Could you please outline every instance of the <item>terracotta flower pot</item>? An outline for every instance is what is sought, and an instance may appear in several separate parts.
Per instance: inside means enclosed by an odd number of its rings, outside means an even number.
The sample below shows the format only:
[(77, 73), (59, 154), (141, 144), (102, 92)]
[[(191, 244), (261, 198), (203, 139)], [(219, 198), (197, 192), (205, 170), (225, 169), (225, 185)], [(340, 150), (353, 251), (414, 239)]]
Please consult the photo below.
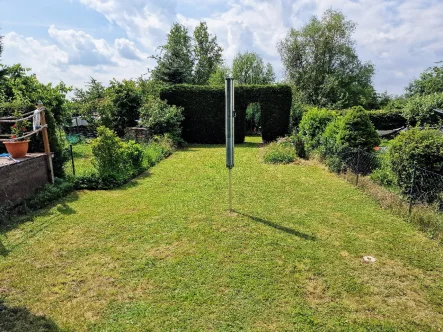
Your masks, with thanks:
[(11, 156), (13, 158), (22, 158), (26, 156), (28, 149), (30, 140), (26, 140), (27, 141), (2, 142), (5, 144), (5, 145), (8, 152)]

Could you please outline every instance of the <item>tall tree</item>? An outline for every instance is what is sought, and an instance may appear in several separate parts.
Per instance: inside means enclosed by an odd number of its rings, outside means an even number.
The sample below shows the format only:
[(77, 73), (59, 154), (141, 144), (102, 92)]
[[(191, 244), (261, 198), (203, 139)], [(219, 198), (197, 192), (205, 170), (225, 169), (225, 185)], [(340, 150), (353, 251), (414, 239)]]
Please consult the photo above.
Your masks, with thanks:
[(206, 22), (200, 22), (200, 24), (196, 27), (194, 31), (193, 52), (195, 61), (194, 74), (194, 78), (193, 80), (195, 84), (204, 85), (208, 84), (211, 74), (215, 72), (219, 66), (223, 64), (222, 54), (223, 50), (217, 43), (217, 37), (209, 34)]
[(422, 73), (419, 78), (410, 83), (406, 90), (407, 96), (420, 95), (428, 95), (434, 93), (443, 93), (443, 65), (439, 66), (436, 66), (429, 68)]
[(280, 42), (278, 47), (285, 69), (287, 79), (299, 89), (307, 103), (322, 106), (341, 108), (357, 105), (364, 105), (372, 100), (375, 92), (371, 82), (374, 72), (374, 66), (370, 63), (362, 63), (356, 54), (355, 45), (352, 35), (355, 30), (355, 23), (346, 19), (340, 11), (329, 10), (324, 13), (322, 18), (313, 17), (305, 26), (298, 30), (292, 28), (285, 39)]
[(275, 75), (271, 63), (264, 65), (262, 58), (256, 53), (252, 52), (245, 52), (244, 54), (240, 53), (234, 58), (232, 68), (232, 74), (234, 79), (240, 84), (269, 84), (275, 82)]
[(209, 85), (215, 86), (216, 85), (224, 85), (225, 83), (225, 78), (229, 76), (231, 71), (229, 67), (225, 66), (221, 65), (223, 66), (218, 66), (215, 70), (210, 76), (209, 81)]
[(162, 53), (158, 56), (153, 56), (153, 58), (157, 60), (157, 66), (153, 69), (152, 74), (153, 79), (167, 83), (175, 84), (186, 83), (192, 83), (192, 76), (194, 63), (192, 53), (192, 44), (191, 38), (188, 34), (187, 27), (175, 22), (167, 36), (167, 43), (159, 48)]

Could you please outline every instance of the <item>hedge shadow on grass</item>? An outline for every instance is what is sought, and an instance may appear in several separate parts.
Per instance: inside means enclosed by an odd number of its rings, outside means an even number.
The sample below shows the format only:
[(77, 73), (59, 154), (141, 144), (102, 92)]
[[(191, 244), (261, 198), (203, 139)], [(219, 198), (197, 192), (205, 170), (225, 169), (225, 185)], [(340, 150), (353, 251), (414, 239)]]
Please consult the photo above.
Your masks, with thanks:
[(248, 214), (237, 211), (233, 211), (238, 214), (265, 225), (286, 233), (296, 236), (305, 240), (314, 241), (316, 241), (316, 237), (314, 236), (303, 233), (288, 227), (283, 226), (271, 221), (265, 220), (265, 219), (249, 215)]
[(42, 316), (35, 315), (25, 308), (21, 307), (8, 307), (1, 298), (0, 301), (0, 331), (11, 331), (17, 332), (22, 331), (26, 331), (30, 332), (35, 331), (43, 331), (47, 332), (58, 331), (62, 330), (50, 319), (46, 317)]

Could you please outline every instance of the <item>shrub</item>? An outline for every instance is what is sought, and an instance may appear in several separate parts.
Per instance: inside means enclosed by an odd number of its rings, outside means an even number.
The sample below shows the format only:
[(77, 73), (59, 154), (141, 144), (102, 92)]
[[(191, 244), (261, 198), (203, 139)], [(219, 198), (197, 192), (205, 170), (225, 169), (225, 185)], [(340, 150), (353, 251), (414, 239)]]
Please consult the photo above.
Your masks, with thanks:
[[(161, 99), (167, 100), (170, 105), (176, 105), (183, 108), (184, 118), (182, 136), (185, 141), (189, 143), (220, 144), (225, 143), (225, 90), (223, 86), (208, 86), (174, 85), (163, 88), (160, 94)], [(245, 132), (246, 109), (250, 103), (260, 103), (261, 112), (260, 117), (263, 138), (265, 142), (274, 140), (278, 137), (283, 136), (287, 133), (289, 124), (289, 117), (292, 97), (291, 88), (285, 85), (248, 85), (246, 86), (237, 86), (235, 90), (235, 140), (236, 144), (244, 142)]]
[(312, 108), (304, 114), (299, 126), (299, 132), (302, 137), (305, 144), (306, 150), (309, 154), (320, 146), (320, 140), (323, 133), (328, 124), (333, 120), (336, 115), (335, 112), (329, 111), (325, 109)]
[(410, 125), (434, 125), (439, 123), (440, 119), (433, 110), (438, 109), (443, 109), (443, 93), (435, 93), (430, 95), (420, 96), (414, 96), (409, 99), (406, 104), (404, 109), (403, 114), (407, 120)]
[(306, 153), (304, 144), (303, 140), (299, 134), (295, 135), (289, 136), (282, 138), (281, 138), (277, 141), (277, 145), (278, 144), (285, 147), (289, 147), (295, 149), (296, 155), (301, 158), (306, 158)]
[(163, 135), (168, 133), (175, 142), (179, 143), (181, 139), (181, 124), (184, 118), (182, 114), (183, 108), (172, 105), (168, 105), (167, 101), (162, 100), (156, 97), (151, 96), (145, 104), (140, 109), (140, 115), (141, 125), (149, 130), (149, 135)]
[(98, 175), (103, 182), (110, 182), (110, 188), (116, 184), (121, 184), (143, 171), (143, 151), (140, 145), (132, 141), (124, 142), (119, 138), (117, 136), (115, 132), (105, 127), (102, 126), (98, 128), (98, 137), (92, 142), (93, 164), (97, 171)]
[(131, 176), (135, 176), (139, 174), (143, 169), (143, 158), (144, 160), (143, 150), (140, 144), (138, 144), (133, 141), (129, 141), (127, 142), (123, 142), (122, 146), (123, 152), (124, 164), (126, 169), (125, 172)]
[[(406, 131), (402, 132), (393, 140), (389, 149), (389, 156), (392, 170), (396, 178), (397, 184), (406, 192), (410, 186), (414, 164), (420, 167), (438, 174), (443, 175), (443, 137), (440, 131), (429, 129), (421, 130), (417, 128), (413, 128)], [(421, 189), (426, 190), (426, 188)]]
[(29, 209), (33, 210), (40, 209), (47, 206), (52, 202), (65, 196), (73, 190), (73, 185), (71, 182), (67, 181), (57, 178), (55, 178), (54, 184), (46, 184), (43, 188), (39, 190), (36, 194), (26, 201), (26, 205)]
[(97, 170), (100, 177), (105, 178), (111, 178), (115, 180), (122, 180), (125, 176), (124, 158), (123, 149), (123, 143), (117, 136), (115, 132), (103, 126), (98, 128), (98, 137), (92, 142), (93, 162), (94, 166)]
[(320, 145), (319, 150), (321, 159), (326, 159), (338, 153), (340, 149), (340, 145), (338, 143), (338, 136), (342, 125), (343, 117), (336, 117), (330, 122), (329, 122), (320, 138)]
[(337, 138), (337, 143), (338, 145), (350, 148), (359, 148), (372, 153), (374, 147), (378, 146), (380, 144), (380, 140), (376, 131), (368, 116), (367, 112), (360, 106), (352, 108), (343, 118), (338, 127), (339, 130)]
[(293, 146), (284, 145), (273, 142), (265, 147), (264, 158), (264, 163), (279, 164), (285, 164), (293, 162), (296, 158), (296, 154), (295, 150)]

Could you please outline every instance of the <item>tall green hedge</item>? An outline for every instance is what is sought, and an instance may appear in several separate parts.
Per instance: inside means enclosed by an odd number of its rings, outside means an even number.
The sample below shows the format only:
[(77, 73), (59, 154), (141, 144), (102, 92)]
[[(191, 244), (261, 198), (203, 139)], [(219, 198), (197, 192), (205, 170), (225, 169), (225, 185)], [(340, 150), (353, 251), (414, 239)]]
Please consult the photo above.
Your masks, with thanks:
[(369, 117), (374, 126), (378, 130), (385, 130), (396, 129), (407, 125), (407, 120), (400, 111), (389, 111), (381, 110), (379, 111), (368, 111)]
[[(161, 99), (167, 100), (169, 104), (183, 107), (184, 118), (182, 135), (184, 140), (189, 143), (220, 144), (225, 143), (225, 91), (224, 86), (173, 85), (163, 88), (160, 93)], [(288, 129), (292, 96), (291, 87), (283, 85), (247, 85), (235, 87), (235, 143), (244, 143), (246, 110), (249, 104), (259, 101), (261, 108), (262, 136), (264, 141), (271, 141), (286, 134)]]

